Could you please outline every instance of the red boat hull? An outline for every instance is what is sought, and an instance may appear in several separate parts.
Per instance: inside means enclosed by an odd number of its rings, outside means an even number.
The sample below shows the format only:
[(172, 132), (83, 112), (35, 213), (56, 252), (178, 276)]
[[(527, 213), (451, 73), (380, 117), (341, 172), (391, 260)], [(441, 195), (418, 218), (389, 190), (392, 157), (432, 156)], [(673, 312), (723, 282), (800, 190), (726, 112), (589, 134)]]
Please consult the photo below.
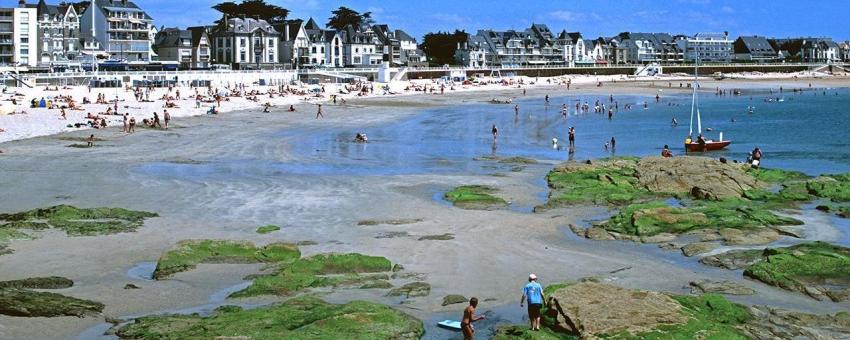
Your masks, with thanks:
[(731, 144), (731, 141), (707, 141), (703, 144), (695, 142), (685, 144), (685, 148), (687, 152), (697, 152), (714, 151), (721, 150), (725, 148)]

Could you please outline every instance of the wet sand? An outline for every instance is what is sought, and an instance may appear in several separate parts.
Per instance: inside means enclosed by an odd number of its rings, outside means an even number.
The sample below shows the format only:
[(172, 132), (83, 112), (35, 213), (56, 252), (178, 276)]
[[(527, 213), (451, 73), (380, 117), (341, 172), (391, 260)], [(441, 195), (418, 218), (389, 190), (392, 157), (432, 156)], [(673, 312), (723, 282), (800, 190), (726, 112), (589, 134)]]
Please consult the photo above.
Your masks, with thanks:
[[(452, 294), (496, 299), (483, 304), (483, 310), (505, 308), (516, 305), (525, 276), (534, 271), (544, 284), (596, 275), (627, 287), (684, 293), (689, 281), (720, 278), (738, 281), (758, 291), (757, 295), (732, 299), (748, 303), (766, 304), (812, 312), (836, 312), (850, 308), (848, 304), (820, 302), (740, 278), (740, 273), (709, 268), (676, 253), (660, 251), (656, 246), (578, 239), (565, 227), (599, 214), (593, 207), (555, 210), (534, 214), (515, 209), (476, 211), (458, 209), (433, 198), (456, 185), (487, 184), (502, 188), (501, 195), (517, 207), (535, 206), (546, 192), (541, 180), (554, 163), (550, 160), (514, 172), (504, 167), (478, 171), (465, 171), (382, 175), (334, 173), (303, 174), (273, 167), (254, 168), (256, 164), (312, 161), (292, 151), (301, 140), (279, 135), (282, 130), (298, 131), (294, 136), (327, 132), (327, 128), (356, 130), (391, 123), (415, 116), (422, 107), (482, 102), (490, 98), (517, 96), (521, 89), (353, 100), (346, 105), (328, 106), (323, 120), (315, 120), (313, 105), (299, 105), (296, 113), (239, 112), (215, 117), (195, 117), (178, 120), (170, 131), (143, 130), (133, 135), (123, 135), (118, 128), (97, 132), (103, 140), (90, 149), (67, 148), (70, 142), (49, 136), (0, 144), (5, 153), (0, 163), (1, 211), (11, 212), (59, 204), (87, 207), (112, 206), (160, 213), (161, 217), (148, 220), (137, 232), (97, 237), (68, 237), (52, 231), (35, 240), (12, 242), (13, 254), (0, 256), (0, 280), (53, 275), (65, 276), (75, 281), (75, 287), (56, 292), (106, 303), (105, 316), (118, 317), (187, 308), (208, 303), (212, 294), (239, 283), (244, 276), (257, 271), (254, 265), (205, 265), (165, 281), (147, 281), (126, 273), (140, 262), (151, 262), (181, 239), (220, 239), (251, 240), (257, 243), (315, 241), (317, 245), (301, 247), (304, 255), (326, 252), (355, 252), (383, 256), (403, 265), (408, 272), (423, 273), (433, 289), (428, 297), (414, 299), (396, 307), (426, 321), (441, 312), (460, 312), (459, 305), (440, 307), (443, 295)], [(73, 338), (93, 326), (103, 323), (103, 318), (16, 318), (1, 316), (0, 338)], [(243, 166), (225, 167), (235, 173), (187, 171), (184, 175), (156, 175), (150, 164), (216, 164), (246, 159)], [(659, 88), (647, 83), (607, 83), (602, 87), (580, 86), (574, 93), (607, 95), (620, 93), (653, 95)], [(727, 81), (702, 83), (709, 90), (718, 84), (724, 88), (807, 85), (810, 80), (790, 81)], [(357, 226), (359, 220), (383, 220), (422, 218), (420, 224)], [(367, 291), (334, 294), (334, 299), (370, 298), (389, 303), (394, 302)], [(562, 87), (529, 89), (528, 97), (565, 92)], [(846, 79), (815, 80), (813, 86), (850, 86)], [(455, 239), (444, 241), (418, 241), (419, 236), (452, 233)], [(264, 236), (254, 232), (256, 226), (278, 224), (282, 230)], [(374, 238), (385, 232), (408, 232), (406, 237)], [(135, 283), (143, 289), (123, 290), (125, 283)], [(476, 168), (487, 164), (470, 160)], [(86, 131), (61, 136), (83, 136)]]

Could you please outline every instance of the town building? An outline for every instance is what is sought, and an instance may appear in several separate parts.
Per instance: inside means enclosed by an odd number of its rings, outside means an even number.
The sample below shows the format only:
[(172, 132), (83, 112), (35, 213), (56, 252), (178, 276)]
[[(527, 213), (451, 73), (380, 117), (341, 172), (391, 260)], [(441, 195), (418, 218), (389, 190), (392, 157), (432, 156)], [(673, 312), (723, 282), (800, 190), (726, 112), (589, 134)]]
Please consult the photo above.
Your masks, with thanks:
[(767, 38), (759, 36), (740, 36), (733, 42), (733, 60), (743, 62), (775, 62), (779, 60), (779, 55), (777, 52), (771, 45)]
[(495, 55), (487, 52), (489, 50), (487, 41), (481, 35), (467, 35), (467, 41), (459, 43), (454, 56), (457, 63), (458, 63), (462, 66), (476, 68), (483, 68), (495, 63)]
[(850, 61), (850, 41), (845, 41), (839, 44), (839, 48), (840, 60), (846, 62)]
[(617, 37), (620, 42), (619, 46), (626, 50), (626, 59), (632, 63), (641, 64), (656, 62), (660, 61), (660, 54), (663, 53), (661, 44), (656, 39), (652, 33), (640, 33), (622, 32)]
[(81, 49), (80, 40), (80, 19), (73, 5), (63, 2), (58, 5), (48, 5), (44, 0), (40, 0), (37, 5), (38, 25), (38, 48), (39, 64), (48, 66), (67, 65), (78, 61)]
[(523, 31), (510, 30), (506, 31), (480, 30), (475, 34), (475, 38), (469, 37), (467, 42), (461, 45), (455, 56), (457, 60), (466, 63), (481, 64), (482, 58), (486, 58), (485, 64), (492, 66), (514, 67), (532, 65), (564, 65), (571, 52), (565, 52), (565, 45), (569, 44), (572, 48), (584, 50), (584, 46), (575, 48), (576, 44), (564, 31), (557, 38), (546, 25), (534, 24), (529, 28)]
[(805, 62), (814, 62), (823, 63), (840, 61), (840, 50), (838, 44), (829, 38), (809, 38), (794, 38), (770, 39), (769, 42), (774, 49), (777, 50), (783, 60)]
[(313, 18), (310, 18), (304, 27), (309, 42), (308, 53), (308, 65), (315, 67), (340, 67), (344, 66), (343, 57), (343, 37), (341, 32), (331, 29), (322, 29)]
[(417, 50), (417, 45), (415, 40), (405, 32), (398, 29), (392, 30), (385, 24), (380, 25), (371, 25), (370, 28), (378, 39), (383, 57), (382, 59), (392, 65), (408, 65), (409, 62), (422, 62), (422, 52)]
[(347, 25), (343, 31), (344, 53), (343, 52), (344, 66), (351, 67), (376, 66), (382, 64), (385, 55), (383, 41), (380, 40), (371, 26), (366, 25), (356, 28), (352, 25)]
[(191, 27), (187, 29), (171, 28), (166, 28), (159, 30), (155, 38), (154, 50), (158, 56), (159, 61), (169, 61), (178, 62), (181, 69), (204, 69), (210, 67), (210, 48), (208, 35), (205, 27)]
[[(92, 0), (90, 4), (80, 16), (81, 37), (83, 41), (83, 50), (96, 46), (111, 58), (117, 60), (124, 60), (132, 62), (148, 62), (152, 60), (152, 46), (151, 27), (153, 19), (144, 11), (132, 1), (126, 0)], [(94, 51), (90, 53), (98, 53)]]
[(215, 63), (222, 64), (229, 64), (235, 69), (247, 69), (274, 68), (279, 62), (279, 51), (278, 44), (280, 37), (279, 32), (265, 20), (249, 18), (230, 18), (224, 17), (218, 26), (211, 30), (210, 36)]
[(728, 33), (699, 33), (691, 37), (683, 37), (677, 40), (678, 46), (684, 53), (684, 60), (688, 62), (694, 62), (698, 60), (701, 63), (729, 63), (732, 58), (732, 41), (729, 40)]
[(559, 35), (557, 41), (557, 45), (561, 47), (562, 59), (565, 65), (574, 66), (577, 64), (586, 64), (591, 61), (586, 60), (586, 45), (581, 34), (578, 32), (567, 33), (564, 29)]
[(22, 0), (21, 0), (16, 8), (0, 8), (0, 65), (36, 66), (38, 61), (37, 43), (38, 31), (37, 9), (33, 6), (29, 6)]
[(279, 46), (279, 62), (288, 68), (296, 69), (302, 66), (310, 64), (309, 53), (310, 42), (305, 29), (303, 20), (298, 19), (296, 20), (290, 20), (274, 25), (275, 29), (281, 34)]

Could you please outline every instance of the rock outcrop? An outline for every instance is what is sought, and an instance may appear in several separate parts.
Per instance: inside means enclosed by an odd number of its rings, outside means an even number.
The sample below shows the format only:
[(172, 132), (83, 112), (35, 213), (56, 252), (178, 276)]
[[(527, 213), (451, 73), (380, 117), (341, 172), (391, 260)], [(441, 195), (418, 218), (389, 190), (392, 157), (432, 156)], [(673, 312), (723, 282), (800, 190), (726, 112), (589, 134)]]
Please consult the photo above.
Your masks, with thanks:
[[(610, 285), (591, 282), (581, 282), (558, 290), (550, 295), (560, 308), (575, 324), (582, 334), (616, 334), (622, 332), (627, 332), (633, 334), (654, 329), (661, 325), (680, 324), (687, 322), (688, 318), (680, 312), (681, 305), (667, 295), (655, 292), (632, 290)], [(562, 315), (558, 315), (558, 327), (565, 329), (571, 329), (571, 324)]]
[(763, 187), (754, 177), (747, 174), (740, 165), (732, 164), (725, 164), (715, 159), (703, 157), (674, 157), (670, 158), (656, 157), (648, 157), (640, 160), (635, 168), (637, 177), (641, 186), (652, 192), (661, 193), (690, 193), (698, 198), (712, 200), (742, 197), (745, 191)]

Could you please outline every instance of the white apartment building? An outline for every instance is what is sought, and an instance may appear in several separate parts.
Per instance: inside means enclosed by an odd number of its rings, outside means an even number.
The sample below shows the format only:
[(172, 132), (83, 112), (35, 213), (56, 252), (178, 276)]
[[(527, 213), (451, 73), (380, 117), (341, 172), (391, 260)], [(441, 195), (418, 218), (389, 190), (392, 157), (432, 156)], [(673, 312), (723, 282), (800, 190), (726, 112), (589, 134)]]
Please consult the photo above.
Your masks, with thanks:
[(38, 61), (37, 42), (38, 32), (37, 9), (27, 5), (21, 0), (18, 7), (12, 8), (0, 8), (0, 64), (10, 65), (31, 66), (36, 66)]
[(97, 45), (113, 59), (123, 59), (129, 61), (152, 61), (152, 47), (151, 26), (153, 19), (148, 15), (133, 2), (128, 0), (93, 0), (80, 17), (81, 37), (85, 42), (86, 48)]

